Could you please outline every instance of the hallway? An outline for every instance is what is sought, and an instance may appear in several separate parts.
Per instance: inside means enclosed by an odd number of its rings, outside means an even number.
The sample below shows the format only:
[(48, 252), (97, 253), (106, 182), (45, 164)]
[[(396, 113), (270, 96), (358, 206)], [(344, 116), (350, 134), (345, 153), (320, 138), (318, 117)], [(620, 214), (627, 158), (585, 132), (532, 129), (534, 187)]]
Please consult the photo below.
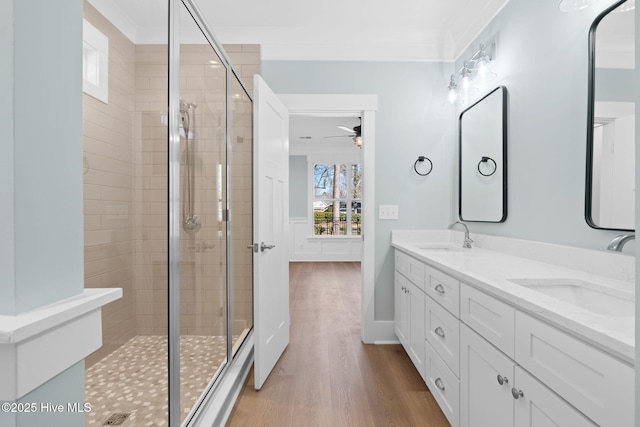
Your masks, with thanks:
[(368, 426), (414, 426), (437, 427), (449, 425), (406, 353), (400, 345), (364, 345), (360, 339), (360, 263), (308, 263), (290, 263), (291, 340), (288, 347), (260, 392), (253, 389), (253, 371), (248, 377), (229, 421), (228, 426), (317, 426), (321, 427), (347, 426), (351, 427)]

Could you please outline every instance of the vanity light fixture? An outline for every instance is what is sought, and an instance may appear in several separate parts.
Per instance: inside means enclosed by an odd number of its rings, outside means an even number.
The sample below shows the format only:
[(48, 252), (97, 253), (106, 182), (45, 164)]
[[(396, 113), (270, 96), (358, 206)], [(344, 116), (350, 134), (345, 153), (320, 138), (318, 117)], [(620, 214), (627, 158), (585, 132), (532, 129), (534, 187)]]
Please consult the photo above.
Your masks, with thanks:
[(460, 72), (461, 79), (460, 82), (462, 90), (467, 91), (468, 91), (471, 85), (471, 79), (472, 71), (470, 67), (470, 63), (466, 60), (463, 64), (462, 70)]
[(561, 11), (566, 12), (570, 12), (586, 8), (600, 0), (560, 0), (558, 6)]
[(473, 54), (469, 60), (463, 62), (463, 65), (456, 75), (452, 75), (448, 87), (448, 102), (452, 104), (457, 103), (465, 103), (467, 94), (468, 95), (479, 90), (471, 85), (476, 84), (484, 84), (496, 78), (497, 74), (491, 71), (493, 60), (489, 52), (494, 47), (493, 43), (488, 50), (485, 44), (480, 44), (479, 49)]
[(457, 100), (458, 96), (458, 87), (455, 81), (455, 76), (451, 74), (450, 84), (449, 82), (448, 91), (448, 102), (453, 103)]

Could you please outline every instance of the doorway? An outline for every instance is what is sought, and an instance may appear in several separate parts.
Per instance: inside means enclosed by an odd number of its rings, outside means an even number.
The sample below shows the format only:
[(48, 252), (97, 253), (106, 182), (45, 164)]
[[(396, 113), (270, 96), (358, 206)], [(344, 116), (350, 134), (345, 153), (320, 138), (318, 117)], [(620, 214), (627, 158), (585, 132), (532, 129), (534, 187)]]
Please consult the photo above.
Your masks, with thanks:
[(361, 127), (362, 146), (361, 156), (363, 176), (362, 201), (361, 208), (362, 220), (361, 290), (361, 340), (365, 343), (375, 343), (377, 334), (374, 313), (374, 301), (375, 219), (375, 201), (374, 197), (375, 181), (375, 113), (377, 109), (377, 95), (339, 95), (283, 94), (278, 96), (288, 108), (292, 117), (299, 116), (334, 117), (361, 117)]

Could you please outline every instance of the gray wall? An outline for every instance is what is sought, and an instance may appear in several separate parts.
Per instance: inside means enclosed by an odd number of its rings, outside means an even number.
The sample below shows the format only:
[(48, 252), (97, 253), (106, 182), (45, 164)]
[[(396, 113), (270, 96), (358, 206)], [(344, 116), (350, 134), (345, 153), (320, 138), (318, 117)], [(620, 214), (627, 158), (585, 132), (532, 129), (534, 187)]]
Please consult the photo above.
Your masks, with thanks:
[[(276, 93), (378, 94), (378, 110), (376, 114), (376, 129), (375, 200), (365, 200), (364, 203), (399, 205), (399, 220), (376, 220), (376, 235), (365, 239), (365, 244), (375, 244), (375, 317), (379, 320), (391, 320), (393, 316), (393, 260), (389, 233), (394, 229), (446, 228), (452, 217), (451, 159), (453, 152), (455, 122), (452, 109), (445, 105), (447, 80), (452, 68), (450, 63), (426, 63), (263, 61), (261, 75)], [(433, 173), (424, 179), (413, 173), (413, 165), (420, 154), (430, 157), (434, 165)]]
[(289, 194), (290, 201), (289, 202), (289, 216), (291, 217), (306, 218), (308, 213), (307, 171), (307, 156), (289, 156), (289, 177), (290, 181)]
[[(396, 221), (376, 221), (376, 320), (385, 320), (393, 317), (392, 278), (393, 261), (391, 255), (389, 233), (392, 229), (417, 229), (444, 228), (457, 217), (457, 181), (454, 173), (457, 138), (457, 111), (442, 107), (449, 75), (471, 56), (480, 42), (495, 41), (497, 45), (496, 67), (499, 77), (485, 92), (498, 85), (506, 85), (508, 92), (508, 216), (504, 224), (471, 223), (472, 232), (527, 239), (603, 250), (617, 232), (590, 229), (584, 218), (586, 143), (588, 33), (594, 18), (610, 1), (573, 13), (560, 13), (555, 2), (533, 2), (526, 0), (511, 0), (460, 57), (453, 68), (451, 63), (412, 63), (265, 61), (262, 68), (263, 77), (277, 93), (373, 93), (379, 95), (376, 154), (376, 204), (399, 204), (400, 219)], [(428, 155), (434, 162), (434, 173), (426, 179), (418, 181), (410, 169), (418, 155)]]
[(0, 314), (18, 314), (80, 293), (84, 287), (83, 264), (82, 113), (82, 0), (55, 2), (44, 0), (17, 1), (3, 1), (0, 12), (2, 23), (2, 64), (0, 68), (0, 89), (3, 93), (0, 109), (4, 137), (0, 141), (1, 175), (0, 193), (2, 200), (0, 211), (0, 253), (2, 272), (0, 276)]
[(598, 2), (593, 7), (572, 13), (563, 13), (558, 10), (556, 1), (511, 0), (455, 63), (458, 68), (478, 47), (479, 43), (495, 40), (497, 47), (496, 63), (499, 76), (495, 84), (506, 85), (508, 92), (508, 217), (504, 224), (471, 224), (472, 231), (488, 234), (513, 237), (603, 250), (617, 232), (590, 229), (584, 218), (586, 158), (588, 35), (593, 20), (610, 2)]
[[(82, 1), (11, 0), (0, 2), (0, 127), (3, 133), (0, 144), (0, 315), (12, 316), (81, 293), (84, 286), (83, 257), (82, 118)], [(21, 402), (35, 403), (52, 402), (64, 404), (68, 402), (84, 403), (84, 363), (80, 362), (23, 398)], [(65, 413), (55, 417), (41, 412), (37, 414), (9, 414), (0, 412), (0, 426), (34, 426), (71, 427), (84, 425), (84, 413)]]

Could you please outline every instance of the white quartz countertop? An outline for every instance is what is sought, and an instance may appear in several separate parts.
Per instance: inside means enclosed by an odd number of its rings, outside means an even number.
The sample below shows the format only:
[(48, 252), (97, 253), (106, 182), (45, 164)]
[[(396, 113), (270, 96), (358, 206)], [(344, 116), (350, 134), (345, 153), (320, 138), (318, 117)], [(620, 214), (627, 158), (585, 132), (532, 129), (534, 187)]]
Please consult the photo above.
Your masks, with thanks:
[[(635, 351), (634, 338), (635, 316), (628, 313), (622, 316), (613, 316), (600, 314), (560, 300), (516, 283), (511, 280), (534, 280), (565, 279), (592, 283), (604, 287), (616, 296), (635, 301), (634, 282), (595, 274), (495, 250), (478, 247), (467, 249), (461, 249), (462, 238), (454, 243), (451, 238), (438, 241), (417, 242), (415, 236), (403, 239), (405, 233), (392, 237), (392, 246), (459, 280), (464, 283), (479, 289), (514, 306), (518, 309), (543, 320), (589, 343), (629, 364), (633, 365)], [(423, 249), (424, 246), (451, 247), (456, 250), (430, 249)], [(605, 258), (611, 254), (602, 254)]]

